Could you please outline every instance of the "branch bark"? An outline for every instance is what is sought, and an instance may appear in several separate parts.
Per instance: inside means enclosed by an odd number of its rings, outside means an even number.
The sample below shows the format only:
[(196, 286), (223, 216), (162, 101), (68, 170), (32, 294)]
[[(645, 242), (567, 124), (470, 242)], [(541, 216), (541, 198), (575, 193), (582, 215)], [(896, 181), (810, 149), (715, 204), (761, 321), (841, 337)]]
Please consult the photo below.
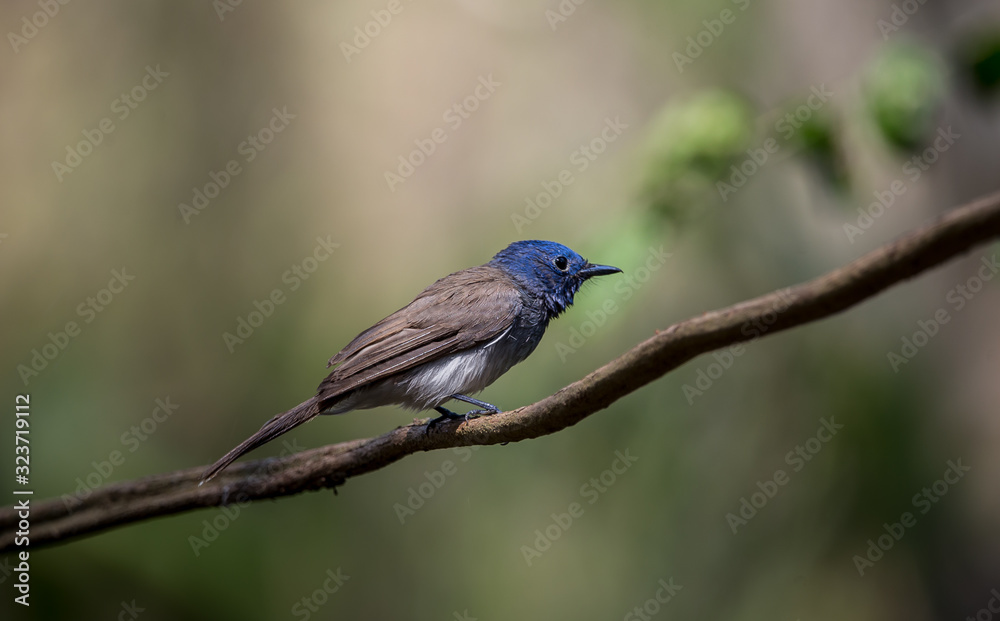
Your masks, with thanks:
[[(353, 477), (377, 470), (413, 453), (462, 446), (514, 442), (549, 435), (570, 426), (703, 353), (749, 340), (742, 327), (759, 320), (774, 318), (767, 333), (772, 334), (833, 315), (1000, 235), (1000, 192), (948, 212), (927, 225), (814, 280), (681, 322), (661, 331), (580, 380), (529, 406), (457, 424), (444, 424), (428, 435), (422, 423), (404, 426), (374, 438), (356, 440), (305, 451), (296, 455), (235, 464), (204, 486), (197, 486), (204, 466), (112, 484), (96, 489), (86, 499), (52, 499), (32, 504), (30, 512), (30, 545), (32, 549), (155, 517), (174, 514), (200, 508), (292, 495), (305, 491), (337, 487)], [(14, 507), (0, 508), (0, 553), (20, 549), (14, 543), (19, 517)]]

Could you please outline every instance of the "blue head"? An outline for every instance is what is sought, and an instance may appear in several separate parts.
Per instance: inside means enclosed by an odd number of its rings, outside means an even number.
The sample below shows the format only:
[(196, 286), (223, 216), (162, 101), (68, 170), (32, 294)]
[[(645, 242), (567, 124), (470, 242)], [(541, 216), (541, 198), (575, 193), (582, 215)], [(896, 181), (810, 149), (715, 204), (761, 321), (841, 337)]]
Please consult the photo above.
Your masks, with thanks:
[(512, 243), (493, 257), (489, 264), (500, 268), (512, 276), (528, 293), (542, 301), (550, 319), (557, 316), (573, 303), (574, 296), (585, 281), (592, 277), (621, 272), (617, 267), (592, 264), (571, 249), (555, 242), (536, 240), (527, 240)]

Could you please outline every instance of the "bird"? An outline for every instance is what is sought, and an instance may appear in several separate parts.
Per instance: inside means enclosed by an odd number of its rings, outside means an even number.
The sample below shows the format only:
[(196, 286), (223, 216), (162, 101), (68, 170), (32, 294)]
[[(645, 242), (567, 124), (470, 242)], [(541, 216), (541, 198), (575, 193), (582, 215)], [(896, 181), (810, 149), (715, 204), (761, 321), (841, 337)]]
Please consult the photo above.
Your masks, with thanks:
[[(622, 272), (615, 266), (593, 264), (563, 244), (538, 239), (513, 242), (484, 264), (455, 272), (429, 285), (413, 301), (361, 333), (327, 362), (327, 367), (335, 367), (319, 385), (316, 395), (291, 409), (277, 415), (205, 471), (200, 485), (210, 480), (240, 456), (317, 417), (393, 404), (415, 411), (433, 409), (440, 415), (427, 423), (426, 433), (440, 423), (502, 412), (497, 406), (471, 397), (494, 382), (516, 364), (526, 359), (540, 342), (549, 322), (567, 310), (583, 283), (592, 278)], [(450, 400), (462, 401), (478, 408), (460, 415), (442, 406)]]

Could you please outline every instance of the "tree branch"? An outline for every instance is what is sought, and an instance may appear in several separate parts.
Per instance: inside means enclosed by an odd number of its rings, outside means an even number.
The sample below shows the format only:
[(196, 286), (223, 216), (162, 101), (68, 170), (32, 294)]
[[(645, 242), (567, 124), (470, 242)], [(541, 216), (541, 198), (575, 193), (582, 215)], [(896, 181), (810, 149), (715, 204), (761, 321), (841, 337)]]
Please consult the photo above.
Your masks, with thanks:
[[(817, 279), (678, 323), (639, 344), (582, 379), (529, 406), (455, 425), (447, 423), (428, 435), (423, 424), (412, 424), (371, 439), (360, 439), (306, 451), (290, 456), (235, 464), (204, 486), (197, 486), (204, 466), (100, 487), (83, 499), (52, 499), (31, 505), (30, 545), (32, 549), (138, 521), (206, 507), (280, 497), (323, 488), (336, 488), (349, 478), (380, 469), (412, 453), (462, 446), (514, 442), (554, 433), (576, 423), (701, 354), (751, 339), (755, 333), (744, 334), (745, 325), (771, 318), (768, 335), (834, 315), (878, 293), (1000, 235), (1000, 192), (980, 199), (940, 216), (934, 222)], [(12, 551), (19, 517), (13, 506), (0, 509), (0, 552)]]

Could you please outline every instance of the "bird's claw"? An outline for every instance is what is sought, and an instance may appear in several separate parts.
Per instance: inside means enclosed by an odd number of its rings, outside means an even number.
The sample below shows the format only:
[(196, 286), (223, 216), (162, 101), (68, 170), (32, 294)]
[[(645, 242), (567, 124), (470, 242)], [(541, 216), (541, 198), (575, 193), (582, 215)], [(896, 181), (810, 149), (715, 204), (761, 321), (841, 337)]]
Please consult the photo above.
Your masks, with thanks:
[(435, 427), (439, 424), (449, 421), (456, 421), (465, 422), (483, 415), (488, 415), (498, 413), (484, 409), (480, 409), (472, 410), (463, 414), (456, 413), (442, 407), (435, 409), (442, 415), (428, 421), (424, 434), (428, 434)]
[(429, 434), (432, 429), (442, 422), (456, 420), (468, 420), (468, 415), (458, 414), (440, 406), (439, 408), (435, 408), (441, 415), (429, 421), (425, 429), (425, 434)]

